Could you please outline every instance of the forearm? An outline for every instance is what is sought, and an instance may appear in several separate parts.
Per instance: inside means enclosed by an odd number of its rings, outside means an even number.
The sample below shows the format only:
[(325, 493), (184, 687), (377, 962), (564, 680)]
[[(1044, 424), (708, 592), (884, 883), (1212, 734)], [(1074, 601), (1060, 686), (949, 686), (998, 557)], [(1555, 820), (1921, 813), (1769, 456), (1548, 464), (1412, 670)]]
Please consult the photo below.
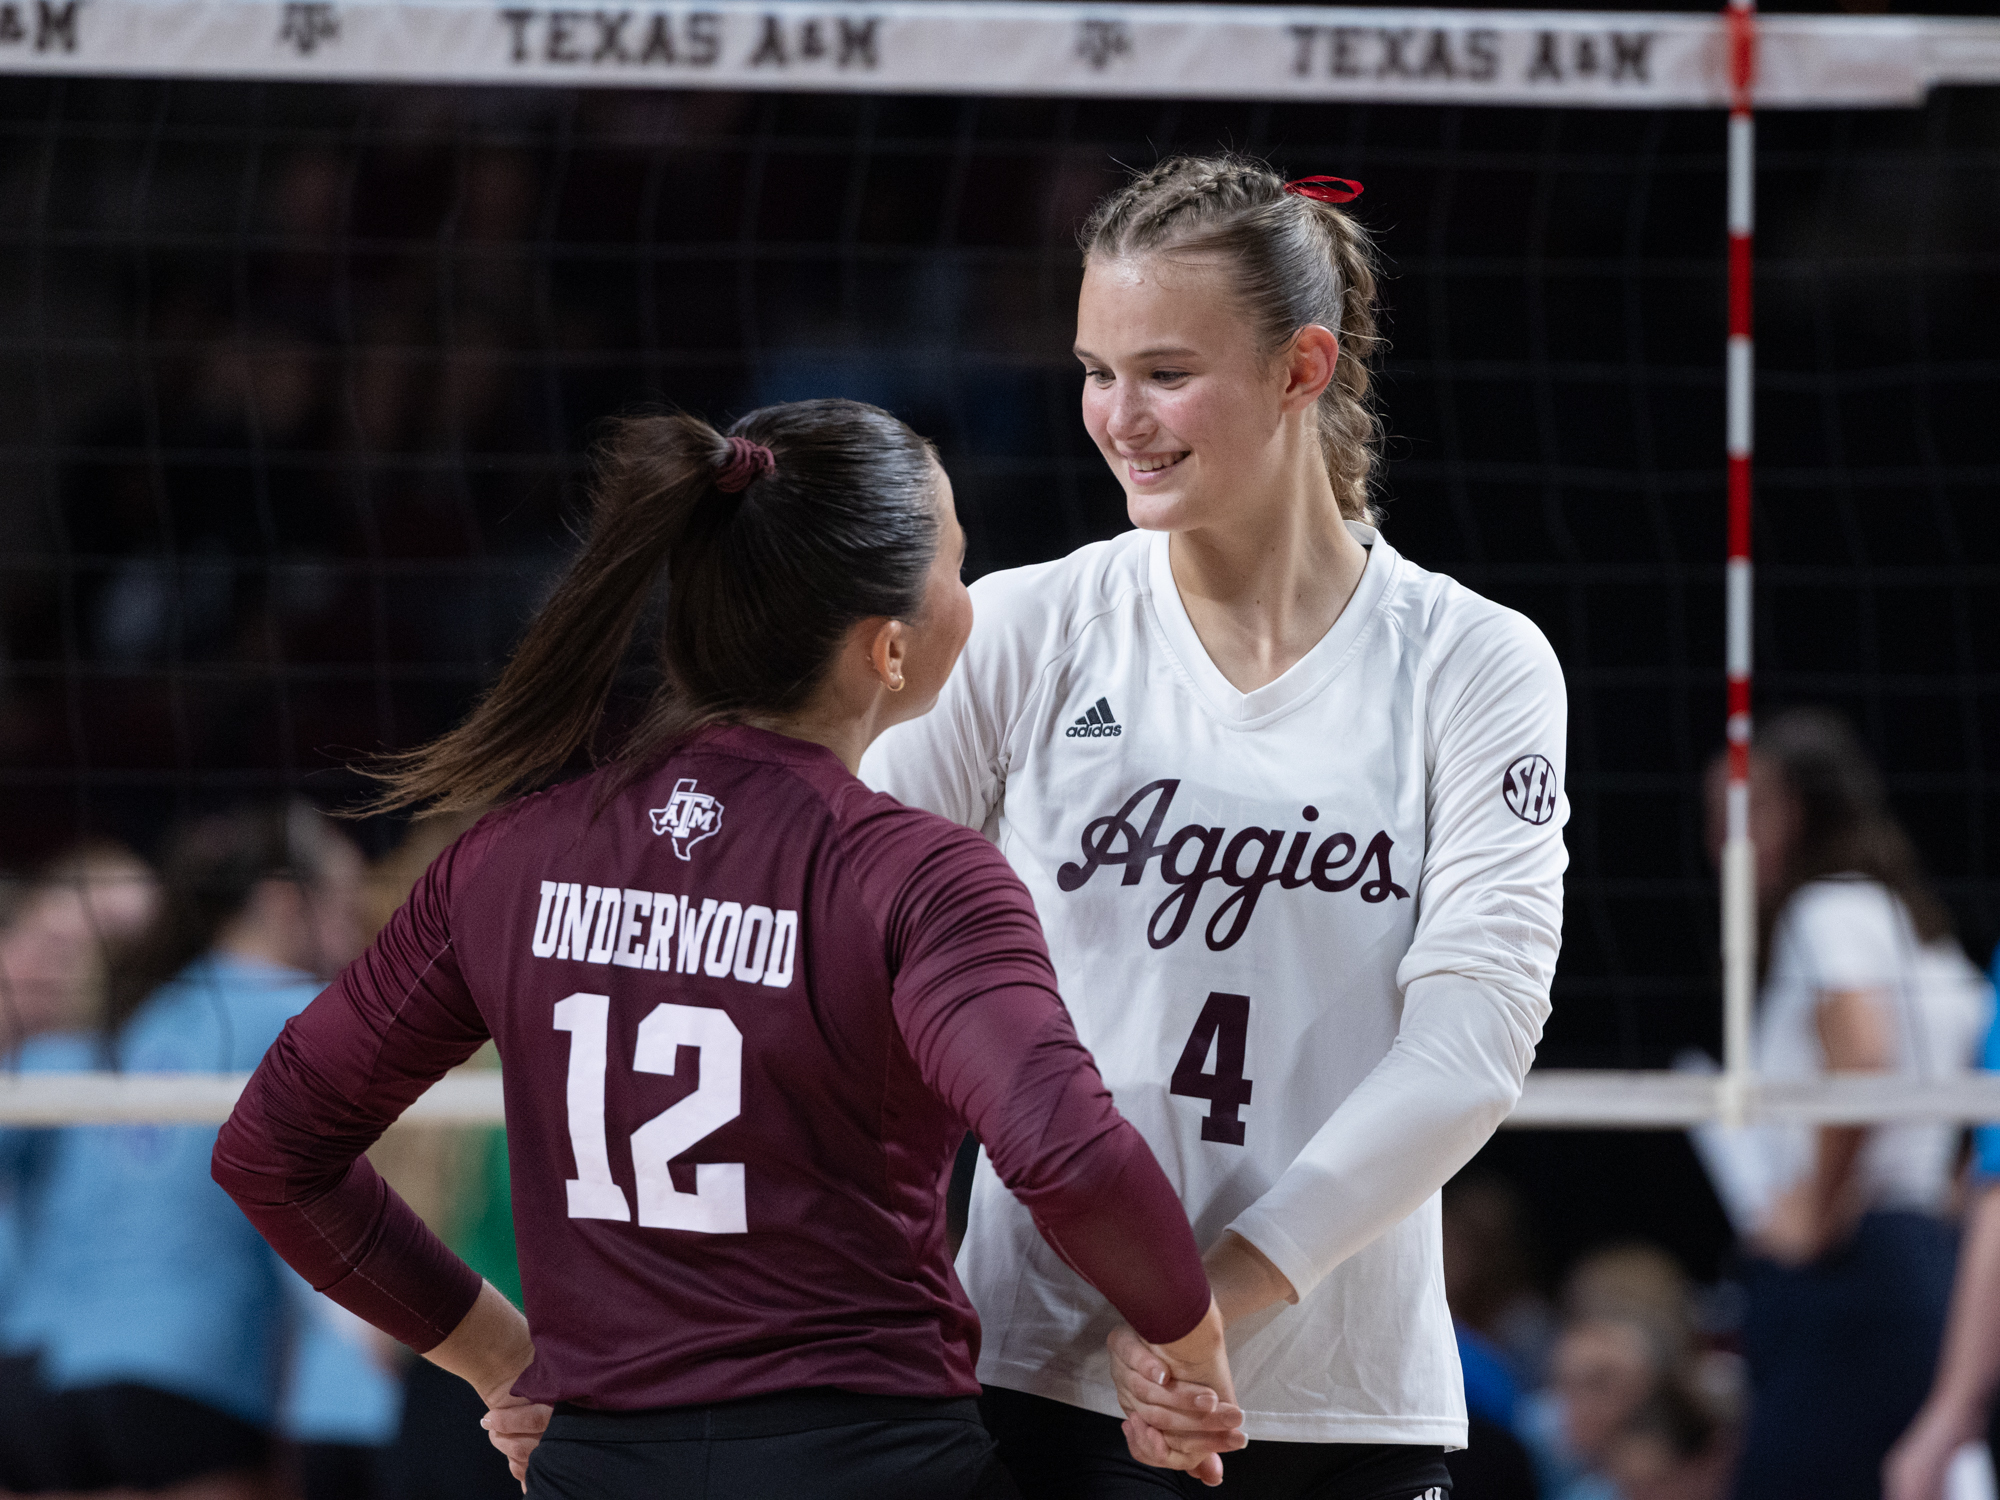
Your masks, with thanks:
[(1234, 1232), (1226, 1232), (1204, 1257), (1204, 1265), (1223, 1324), (1228, 1326), (1280, 1302), (1296, 1302), (1297, 1295), (1291, 1283), (1257, 1247)]
[[(480, 1279), (436, 1237), (375, 1172), (364, 1152), (428, 1080), (356, 1026), (337, 986), (288, 1026), (264, 1057), (216, 1140), (211, 1173), (280, 1256), (317, 1290), (420, 1353), (439, 1345), (456, 1327), (476, 1299)], [(447, 1056), (431, 1066), (440, 1073), (456, 1058)]]
[(253, 1114), (232, 1119), (217, 1144), (212, 1173), (274, 1250), (317, 1291), (422, 1354), (439, 1345), (461, 1321), (479, 1293), (480, 1279), (423, 1224), (361, 1157), (333, 1176), (330, 1186), (272, 1168), (267, 1146), (247, 1151), (243, 1143), (259, 1133)]
[[(1821, 990), (1814, 1018), (1826, 1068), (1833, 1073), (1880, 1072), (1892, 1067), (1895, 1054), (1886, 999), (1878, 990)], [(1813, 1170), (1807, 1185), (1806, 1230), (1814, 1255), (1840, 1240), (1855, 1214), (1859, 1163), (1870, 1132), (1865, 1126), (1835, 1125), (1817, 1131)]]
[(1867, 1127), (1849, 1126), (1828, 1126), (1819, 1130), (1811, 1188), (1815, 1237), (1823, 1246), (1837, 1239), (1851, 1214), (1860, 1157), (1869, 1135)]
[[(951, 947), (948, 966), (911, 966), (900, 976), (897, 1001), (903, 1031), (928, 1083), (978, 1135), (1000, 1179), (1032, 1215), (1046, 1242), (1145, 1336), (1165, 1342), (1186, 1334), (1206, 1312), (1211, 1296), (1186, 1212), (1143, 1138), (1120, 1114), (1054, 991), (1045, 958), (1034, 964), (1020, 946), (1039, 936), (1024, 891), (1015, 910), (982, 924), (967, 916), (967, 938)], [(984, 954), (992, 960), (970, 975), (963, 968)]]
[(1545, 1007), (1509, 998), (1470, 978), (1446, 973), (1417, 980), (1406, 995), (1404, 1027), (1390, 1053), (1340, 1106), (1271, 1189), (1227, 1227), (1257, 1248), (1299, 1296), (1308, 1293), (1330, 1270), (1416, 1210), (1471, 1158), (1516, 1103)]
[(1952, 1412), (1967, 1422), (1968, 1430), (1979, 1427), (2000, 1383), (2000, 1184), (1985, 1185), (1969, 1216), (1960, 1255), (1942, 1355), (1929, 1404)]
[(490, 1407), (502, 1403), (533, 1358), (533, 1346), (525, 1316), (490, 1283), (482, 1282), (476, 1299), (455, 1328), (423, 1358), (470, 1383)]
[(1031, 1208), (1044, 1238), (1081, 1277), (1090, 1282), (1143, 1337), (1160, 1345), (1177, 1341), (1197, 1329), (1215, 1302), (1182, 1205), (1137, 1130), (1122, 1120), (1078, 1155), (1061, 1188), (1035, 1191)]

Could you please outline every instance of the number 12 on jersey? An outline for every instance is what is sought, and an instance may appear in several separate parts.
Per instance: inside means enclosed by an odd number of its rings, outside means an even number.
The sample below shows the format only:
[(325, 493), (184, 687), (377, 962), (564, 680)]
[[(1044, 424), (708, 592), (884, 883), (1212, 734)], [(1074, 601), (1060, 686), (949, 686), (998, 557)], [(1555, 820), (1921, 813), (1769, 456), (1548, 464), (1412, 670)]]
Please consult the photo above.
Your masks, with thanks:
[[(1202, 1122), (1201, 1138), (1206, 1141), (1242, 1146), (1246, 1127), (1237, 1112), (1252, 1099), (1253, 1083), (1244, 1076), (1250, 998), (1243, 995), (1212, 991), (1208, 996), (1169, 1080), (1172, 1095), (1208, 1100), (1211, 1109)], [(1216, 1059), (1213, 1073), (1203, 1069), (1212, 1049)]]
[[(698, 1049), (698, 1081), (695, 1091), (638, 1128), (630, 1137), (640, 1226), (709, 1233), (747, 1233), (744, 1164), (703, 1162), (694, 1167), (696, 1192), (680, 1192), (671, 1179), (670, 1162), (741, 1113), (742, 1036), (729, 1016), (717, 1008), (657, 1004), (638, 1027), (633, 1066), (637, 1071), (673, 1076), (680, 1047)], [(632, 1214), (623, 1189), (611, 1176), (605, 1112), (605, 1081), (608, 1065), (609, 996), (577, 992), (554, 1005), (554, 1029), (571, 1032), (566, 1098), (569, 1133), (578, 1176), (565, 1182), (569, 1217), (631, 1222)]]

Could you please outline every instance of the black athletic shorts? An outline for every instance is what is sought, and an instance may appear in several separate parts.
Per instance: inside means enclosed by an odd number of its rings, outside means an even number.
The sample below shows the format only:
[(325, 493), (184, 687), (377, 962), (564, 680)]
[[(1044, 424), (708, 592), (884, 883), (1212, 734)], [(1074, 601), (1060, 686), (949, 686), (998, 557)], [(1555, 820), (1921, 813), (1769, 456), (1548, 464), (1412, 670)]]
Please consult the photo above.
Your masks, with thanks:
[(1033, 1395), (987, 1386), (978, 1405), (1021, 1494), (1041, 1500), (1249, 1500), (1443, 1500), (1453, 1485), (1439, 1446), (1292, 1443), (1254, 1440), (1247, 1448), (1223, 1455), (1224, 1483), (1211, 1489), (1183, 1472), (1150, 1467), (1131, 1458), (1119, 1419)]
[(0, 1359), (0, 1490), (29, 1494), (51, 1491), (158, 1490), (206, 1476), (263, 1469), (270, 1459), (270, 1439), (264, 1430), (188, 1397), (132, 1383), (53, 1391), (41, 1383), (33, 1358)]
[(608, 1413), (559, 1404), (529, 1465), (529, 1500), (763, 1500), (1019, 1500), (972, 1399), (899, 1398), (816, 1388), (705, 1406)]

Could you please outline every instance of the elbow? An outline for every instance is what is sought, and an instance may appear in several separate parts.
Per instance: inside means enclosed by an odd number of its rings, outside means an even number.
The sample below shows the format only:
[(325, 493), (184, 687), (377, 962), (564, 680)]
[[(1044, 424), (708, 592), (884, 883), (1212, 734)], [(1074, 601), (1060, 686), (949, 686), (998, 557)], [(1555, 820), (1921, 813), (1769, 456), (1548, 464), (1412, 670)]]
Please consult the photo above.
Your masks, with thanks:
[(310, 1186), (300, 1169), (304, 1164), (284, 1161), (259, 1133), (243, 1127), (235, 1115), (221, 1129), (211, 1154), (210, 1177), (243, 1210), (254, 1217), (254, 1210), (290, 1206), (311, 1195)]
[(1451, 1080), (1449, 1094), (1454, 1104), (1454, 1113), (1484, 1136), (1499, 1127), (1519, 1103), (1523, 1090), (1525, 1069), (1514, 1065), (1514, 1059), (1490, 1055), (1477, 1061), (1461, 1058)]
[(254, 1205), (272, 1202), (278, 1196), (271, 1191), (274, 1182), (268, 1173), (243, 1161), (232, 1148), (231, 1129), (227, 1124), (219, 1135), (211, 1154), (210, 1178), (241, 1207), (248, 1209)]
[(1519, 1103), (1523, 1088), (1522, 1080), (1510, 1073), (1496, 1074), (1485, 1081), (1484, 1086), (1473, 1090), (1472, 1109), (1487, 1133), (1498, 1129)]

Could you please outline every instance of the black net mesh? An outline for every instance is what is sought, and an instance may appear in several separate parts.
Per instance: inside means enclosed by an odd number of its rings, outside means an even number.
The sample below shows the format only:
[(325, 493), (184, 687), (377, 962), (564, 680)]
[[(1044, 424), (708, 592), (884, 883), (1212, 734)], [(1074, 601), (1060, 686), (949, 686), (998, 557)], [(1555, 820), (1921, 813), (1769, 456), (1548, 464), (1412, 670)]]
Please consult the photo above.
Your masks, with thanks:
[[(1687, 1042), (1716, 1045), (1715, 894), (1701, 845), (1699, 771), (1721, 740), (1723, 122), (1694, 114), (11, 80), (0, 97), (0, 864), (15, 873), (93, 831), (150, 846), (171, 816), (229, 794), (294, 787), (337, 801), (357, 789), (346, 759), (443, 729), (489, 677), (565, 550), (593, 420), (648, 398), (723, 417), (775, 399), (841, 393), (886, 405), (941, 442), (982, 570), (1053, 556), (1123, 525), (1117, 489), (1082, 433), (1071, 357), (1076, 222), (1126, 163), (1223, 142), (1368, 183), (1361, 206), (1390, 257), (1388, 527), (1406, 553), (1532, 615), (1557, 646), (1572, 688), (1570, 924), (1545, 1063), (1659, 1065)], [(1977, 956), (1997, 929), (1991, 873), (2000, 547), (2000, 95), (1943, 91), (1923, 111), (1766, 116), (1760, 130), (1759, 702), (1827, 701), (1860, 723)]]

